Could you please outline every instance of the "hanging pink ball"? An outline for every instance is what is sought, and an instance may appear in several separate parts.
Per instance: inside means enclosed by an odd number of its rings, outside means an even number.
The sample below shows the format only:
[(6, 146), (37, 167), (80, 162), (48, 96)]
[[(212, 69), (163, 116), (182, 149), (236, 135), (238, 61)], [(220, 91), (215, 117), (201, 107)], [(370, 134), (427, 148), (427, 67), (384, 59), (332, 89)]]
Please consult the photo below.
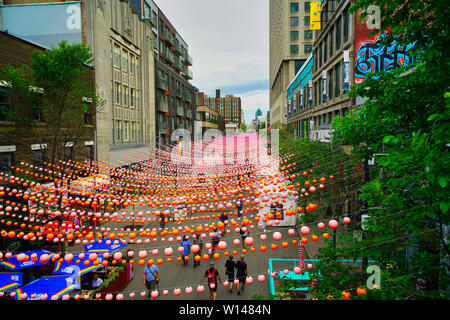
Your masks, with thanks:
[(176, 288), (175, 290), (174, 288), (174, 294), (175, 296), (179, 296), (181, 293), (181, 289), (180, 288)]
[(344, 217), (343, 221), (345, 224), (349, 224), (351, 220), (350, 219), (349, 217)]
[(282, 235), (281, 233), (277, 231), (278, 232), (274, 232), (273, 235), (273, 239), (277, 241), (281, 240), (282, 236)]
[(283, 272), (286, 276), (289, 272), (289, 270), (288, 269), (284, 269)]
[(143, 297), (147, 296), (146, 295), (146, 292), (145, 291), (141, 291), (140, 295)]
[(193, 292), (193, 288), (189, 286), (187, 287), (186, 287), (185, 291), (187, 294), (191, 294)]
[(159, 252), (158, 249), (153, 249), (152, 252), (153, 255), (158, 255)]
[(323, 222), (319, 222), (317, 226), (318, 226), (319, 229), (321, 229), (325, 228), (325, 224)]
[(238, 239), (234, 239), (233, 241), (234, 245), (239, 245), (240, 244), (240, 240)]
[(198, 287), (197, 285), (197, 292), (200, 293), (204, 292), (205, 289), (203, 285), (199, 285)]
[(138, 255), (140, 259), (145, 259), (147, 256), (147, 251), (143, 250), (140, 250)]
[(313, 193), (316, 191), (316, 187), (312, 186), (309, 188), (309, 190), (312, 194)]
[(249, 237), (246, 237), (244, 241), (245, 245), (250, 246), (254, 243), (254, 239), (253, 238), (248, 236)]
[(105, 259), (108, 259), (110, 256), (111, 255), (107, 252), (106, 251), (103, 255), (104, 260)]
[(240, 284), (239, 283), (239, 279), (236, 279), (232, 282), (236, 285)]
[(223, 250), (227, 247), (227, 243), (226, 242), (222, 240), (222, 242), (221, 240), (218, 244), (219, 249)]
[(194, 254), (195, 253), (199, 252), (200, 248), (198, 245), (193, 245), (191, 246), (191, 250)]
[(308, 262), (307, 267), (308, 269), (312, 269), (313, 268), (313, 264), (309, 263)]
[(118, 295), (117, 293), (116, 300), (123, 300), (124, 299), (124, 295), (120, 293)]
[(171, 247), (167, 247), (164, 251), (164, 254), (167, 256), (171, 256), (173, 253), (173, 249)]
[(301, 272), (301, 268), (296, 266), (296, 268), (295, 266), (293, 270), (295, 274), (300, 274)]
[(120, 252), (116, 252), (114, 255), (114, 259), (117, 260), (121, 260), (122, 258), (122, 253)]
[[(132, 291), (129, 295), (130, 298), (134, 298), (135, 297), (135, 293), (133, 292)], [(89, 297), (89, 296), (88, 295), (88, 297)]]
[(288, 230), (288, 234), (292, 236), (293, 235), (295, 235), (295, 230), (291, 228), (291, 229)]
[(252, 284), (253, 282), (253, 277), (249, 276), (247, 276), (246, 279), (246, 283), (248, 284)]
[(267, 238), (266, 234), (261, 234), (260, 236), (260, 240), (265, 241)]
[(270, 273), (271, 277), (275, 277), (277, 274), (277, 272), (274, 272), (274, 271)]
[(40, 300), (47, 300), (48, 299), (48, 295), (45, 293), (40, 296)]
[(310, 228), (307, 226), (302, 226), (300, 230), (303, 235), (308, 235), (310, 232)]
[(113, 299), (113, 295), (111, 294), (106, 294), (105, 299), (106, 300), (112, 300)]
[(22, 253), (21, 253), (17, 255), (16, 258), (19, 262), (21, 262), (25, 260), (26, 258), (26, 254)]
[(334, 220), (330, 220), (328, 224), (330, 228), (335, 229), (338, 227), (338, 223), (337, 221), (333, 219)]
[(265, 280), (265, 276), (262, 274), (258, 275), (258, 278), (257, 278), (259, 282), (264, 282)]
[(223, 283), (224, 286), (227, 287), (228, 287), (229, 283), (226, 279)]
[(151, 297), (153, 298), (157, 298), (159, 296), (159, 292), (157, 290), (153, 290), (151, 293)]
[(132, 251), (128, 251), (127, 255), (128, 253), (128, 257), (132, 258), (134, 255), (134, 251), (130, 250)]
[(65, 255), (64, 260), (68, 263), (70, 263), (73, 259), (73, 254), (69, 253)]
[(212, 290), (213, 289), (215, 288), (215, 283), (210, 283), (209, 286)]
[(209, 250), (210, 249), (212, 248), (212, 244), (208, 242), (208, 243), (205, 244), (205, 248)]

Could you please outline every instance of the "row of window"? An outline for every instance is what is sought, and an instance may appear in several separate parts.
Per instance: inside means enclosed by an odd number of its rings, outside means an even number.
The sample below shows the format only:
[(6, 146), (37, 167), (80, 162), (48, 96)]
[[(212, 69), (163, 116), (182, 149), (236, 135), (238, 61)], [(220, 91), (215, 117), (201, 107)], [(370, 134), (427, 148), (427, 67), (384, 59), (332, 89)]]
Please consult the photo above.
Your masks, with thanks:
[(322, 64), (325, 64), (343, 45), (345, 43), (349, 40), (351, 24), (351, 17), (348, 13), (348, 8), (344, 10), (344, 15), (339, 16), (334, 24), (323, 38), (321, 42), (317, 44), (314, 53), (314, 70), (316, 71), (321, 68)]
[[(297, 2), (294, 2), (290, 3), (290, 12), (293, 13), (298, 12), (299, 10), (299, 3)], [(305, 0), (304, 5), (304, 12), (310, 12), (310, 2), (306, 2)]]
[[(313, 38), (313, 31), (311, 30), (304, 30), (304, 40), (312, 40)], [(290, 40), (295, 41), (295, 40), (299, 40), (299, 31), (290, 31)]]
[(130, 88), (127, 86), (123, 86), (119, 83), (115, 82), (115, 95), (113, 92), (113, 96), (115, 96), (115, 103), (120, 104), (126, 106), (135, 107), (139, 109), (139, 101), (138, 92), (139, 91), (134, 88)]
[(115, 134), (116, 142), (119, 142), (123, 140), (125, 142), (134, 142), (138, 140), (139, 140), (139, 131), (140, 129), (139, 122), (132, 121), (128, 121), (116, 120), (115, 123), (115, 128), (112, 130), (115, 130)]
[[(299, 26), (299, 17), (290, 17), (290, 26), (293, 27)], [(304, 26), (310, 26), (310, 16), (305, 16), (304, 21)]]
[(138, 70), (139, 62), (139, 58), (130, 52), (119, 46), (115, 44), (114, 45), (114, 58), (112, 62), (117, 68), (121, 68), (123, 72), (128, 72), (133, 75), (136, 75)]
[[(312, 53), (313, 45), (303, 45), (304, 51), (303, 53), (306, 54)], [(299, 46), (297, 45), (291, 45), (290, 48), (290, 53), (293, 54), (298, 54), (299, 52)]]

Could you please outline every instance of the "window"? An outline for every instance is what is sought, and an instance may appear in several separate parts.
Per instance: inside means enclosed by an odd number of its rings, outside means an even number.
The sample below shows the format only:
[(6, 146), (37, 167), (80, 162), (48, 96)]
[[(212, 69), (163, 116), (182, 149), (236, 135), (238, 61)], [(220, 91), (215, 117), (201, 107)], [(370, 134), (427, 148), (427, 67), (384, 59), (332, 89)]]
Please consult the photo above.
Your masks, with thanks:
[(115, 45), (114, 46), (114, 65), (118, 67), (120, 67), (120, 47), (119, 47)]
[(84, 124), (92, 124), (92, 116), (90, 110), (90, 105), (88, 103), (84, 103), (83, 105), (84, 119)]
[(160, 53), (162, 54), (164, 50), (163, 40), (160, 39), (160, 47), (159, 45), (160, 49)]
[(338, 21), (337, 19), (336, 30), (336, 50), (340, 50), (339, 49), (341, 46), (341, 17), (339, 17)]
[(333, 99), (333, 92), (334, 94), (333, 87), (333, 69), (330, 69), (329, 71), (328, 88), (329, 86), (328, 94), (328, 98), (329, 100)]
[(124, 71), (128, 71), (128, 53), (127, 51), (123, 51), (122, 54), (122, 68)]
[(330, 57), (334, 56), (333, 55), (334, 49), (334, 27), (331, 31), (330, 36)]
[(134, 107), (135, 105), (135, 90), (134, 88), (130, 88), (130, 106)]
[[(318, 84), (316, 81), (314, 84), (314, 104), (316, 107), (317, 103), (317, 96)], [(307, 91), (306, 89), (305, 95), (307, 95)], [(306, 104), (305, 105), (306, 107)]]
[(304, 53), (307, 54), (312, 52), (312, 47), (314, 46), (310, 45), (305, 45), (304, 48)]
[[(14, 163), (13, 162), (14, 153), (12, 152), (0, 152), (0, 173), (5, 174), (11, 174), (11, 167)], [(9, 185), (9, 182), (0, 182), (0, 185), (8, 183)]]
[(129, 123), (128, 121), (124, 121), (124, 141), (128, 141), (129, 137)]
[(305, 2), (304, 5), (304, 11), (307, 13), (311, 12), (310, 11), (310, 2)]
[(128, 107), (129, 103), (128, 99), (129, 95), (129, 91), (128, 87), (124, 86), (123, 99), (123, 105), (127, 105)]
[(66, 162), (68, 160), (73, 160), (74, 155), (73, 152), (73, 146), (66, 146), (64, 149), (65, 158)]
[(130, 64), (130, 72), (131, 74), (135, 74), (135, 59), (133, 55), (131, 55)]
[(43, 166), (44, 158), (44, 151), (42, 150), (34, 150), (32, 151), (33, 155), (33, 166), (36, 167), (41, 167)]
[(290, 6), (290, 12), (298, 12), (299, 8), (299, 4), (297, 3), (291, 3)]
[(291, 45), (290, 48), (290, 53), (293, 54), (298, 54), (298, 45)]
[(116, 102), (117, 104), (121, 104), (121, 87), (120, 83), (116, 83)]
[(92, 145), (86, 145), (85, 147), (86, 157), (89, 161), (90, 162), (94, 160), (94, 149)]
[(118, 120), (116, 122), (116, 140), (120, 141), (122, 137), (122, 121)]
[(163, 19), (159, 19), (159, 32), (163, 33), (164, 28), (164, 24), (162, 20)]
[(326, 35), (324, 39), (323, 46), (324, 44), (324, 49), (323, 53), (324, 63), (326, 62), (328, 57), (327, 55), (328, 49), (327, 51), (328, 47), (328, 35)]
[(318, 56), (319, 62), (319, 68), (321, 67), (322, 63), (322, 44), (320, 44), (319, 47), (319, 58)]
[[(344, 42), (347, 42), (349, 39), (349, 30), (350, 18), (350, 14), (345, 14), (344, 17)], [(344, 11), (344, 12), (348, 12), (348, 9)]]
[(133, 142), (136, 138), (136, 124), (135, 122), (131, 122), (131, 129), (130, 136), (131, 134), (131, 139)]
[(298, 40), (299, 38), (299, 32), (297, 31), (291, 31), (290, 34), (290, 40)]
[(291, 17), (290, 20), (290, 26), (298, 26), (299, 24), (299, 18), (297, 17)]
[(307, 40), (312, 40), (313, 36), (313, 31), (311, 30), (305, 30), (304, 33), (304, 39)]
[(310, 26), (310, 16), (305, 16), (304, 22), (304, 26)]
[(342, 63), (338, 63), (336, 66), (336, 81), (335, 92), (335, 96), (338, 97), (340, 96), (340, 89), (341, 77), (341, 73)]
[(9, 114), (11, 110), (11, 101), (9, 93), (9, 89), (5, 87), (0, 87), (0, 121), (8, 121), (10, 117)]

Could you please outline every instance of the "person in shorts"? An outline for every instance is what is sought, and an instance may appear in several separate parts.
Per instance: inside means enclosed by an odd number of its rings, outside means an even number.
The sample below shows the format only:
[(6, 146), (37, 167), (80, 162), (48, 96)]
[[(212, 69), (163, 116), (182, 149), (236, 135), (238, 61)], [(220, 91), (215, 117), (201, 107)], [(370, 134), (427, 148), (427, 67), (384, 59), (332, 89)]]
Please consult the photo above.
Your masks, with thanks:
[(244, 290), (246, 278), (248, 274), (247, 268), (247, 264), (244, 260), (244, 255), (240, 255), (240, 260), (236, 262), (237, 273), (236, 275), (239, 281), (239, 283), (237, 286), (238, 291), (238, 295), (240, 295), (240, 289)]
[(215, 300), (216, 300), (216, 295), (218, 284), (218, 279), (221, 283), (221, 279), (219, 273), (215, 267), (214, 262), (210, 261), (210, 267), (205, 273), (205, 277), (207, 278), (209, 291), (210, 293), (210, 299)]
[[(246, 248), (245, 244), (245, 240), (249, 234), (249, 232), (248, 228), (244, 227), (241, 227), (240, 230), (240, 232), (242, 240), (242, 244), (243, 248)], [(245, 231), (242, 229), (245, 228)]]
[(230, 284), (229, 288), (229, 292), (232, 293), (232, 288), (233, 282), (235, 279), (235, 272), (236, 264), (233, 260), (233, 255), (229, 255), (229, 259), (227, 260), (225, 264), (226, 270), (226, 275), (228, 276), (228, 280)]
[(154, 265), (150, 266), (147, 265), (144, 269), (143, 278), (144, 283), (146, 286), (147, 290), (149, 290), (149, 296), (153, 301), (153, 297), (151, 297), (151, 291), (155, 289), (156, 286), (159, 281), (159, 272), (158, 268)]

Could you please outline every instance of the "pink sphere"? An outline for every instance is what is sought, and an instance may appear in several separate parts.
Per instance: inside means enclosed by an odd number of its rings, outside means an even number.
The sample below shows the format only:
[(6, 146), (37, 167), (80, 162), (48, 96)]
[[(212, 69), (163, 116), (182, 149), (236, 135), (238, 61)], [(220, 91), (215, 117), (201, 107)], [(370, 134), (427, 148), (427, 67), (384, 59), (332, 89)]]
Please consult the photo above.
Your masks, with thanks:
[(233, 242), (235, 245), (239, 245), (240, 244), (240, 240), (238, 239), (234, 239)]
[(295, 274), (300, 274), (301, 272), (301, 268), (296, 266), (296, 268), (295, 266), (293, 270)]
[(257, 278), (259, 282), (264, 282), (265, 280), (265, 276), (262, 274), (258, 275), (258, 278)]
[[(135, 297), (135, 293), (133, 292), (132, 291), (129, 295), (130, 298), (134, 298)], [(88, 295), (88, 297), (89, 297), (89, 296)]]
[(300, 230), (303, 235), (308, 235), (310, 232), (310, 228), (307, 226), (302, 226)]
[(254, 239), (251, 237), (246, 237), (244, 241), (245, 245), (250, 246), (254, 243)]
[(227, 243), (226, 242), (222, 240), (222, 242), (221, 240), (218, 244), (219, 249), (223, 250), (227, 247)]
[(185, 291), (187, 294), (191, 294), (193, 292), (193, 288), (189, 286), (187, 287), (186, 287)]
[(349, 224), (351, 220), (350, 219), (349, 217), (344, 217), (343, 221), (345, 224)]
[(205, 290), (203, 285), (199, 285), (198, 287), (197, 285), (197, 292), (200, 293), (204, 292), (204, 290)]
[(113, 299), (113, 295), (111, 294), (106, 294), (105, 299), (106, 300), (112, 300)]
[(261, 234), (260, 236), (260, 240), (265, 241), (267, 238), (268, 237), (264, 234)]
[(330, 220), (328, 224), (330, 228), (335, 229), (338, 227), (338, 222), (335, 220)]
[(249, 276), (247, 276), (246, 279), (246, 283), (248, 284), (252, 284), (253, 282), (253, 277)]
[(171, 247), (167, 247), (164, 251), (164, 254), (167, 256), (171, 256), (173, 253), (173, 249)]
[(118, 295), (117, 293), (116, 300), (123, 300), (124, 299), (124, 295), (120, 293)]
[(295, 230), (291, 228), (291, 229), (288, 230), (288, 234), (292, 236), (293, 235), (295, 234)]
[(276, 231), (278, 232), (274, 232), (273, 235), (273, 239), (277, 241), (281, 240), (282, 236), (280, 232)]
[(193, 245), (191, 246), (191, 250), (194, 254), (195, 253), (199, 252), (200, 248), (198, 245)]
[(157, 290), (153, 290), (151, 293), (151, 297), (153, 298), (157, 298), (159, 295), (158, 291)]
[(309, 263), (308, 262), (307, 267), (308, 269), (312, 269), (313, 268), (313, 264)]
[(326, 225), (322, 222), (319, 222), (317, 226), (318, 226), (319, 229), (323, 229), (325, 226)]
[(174, 294), (175, 296), (179, 296), (181, 293), (181, 289), (180, 288), (176, 288), (175, 290), (174, 288)]
[(114, 255), (114, 259), (117, 260), (121, 260), (122, 258), (122, 253), (120, 252), (116, 252)]

